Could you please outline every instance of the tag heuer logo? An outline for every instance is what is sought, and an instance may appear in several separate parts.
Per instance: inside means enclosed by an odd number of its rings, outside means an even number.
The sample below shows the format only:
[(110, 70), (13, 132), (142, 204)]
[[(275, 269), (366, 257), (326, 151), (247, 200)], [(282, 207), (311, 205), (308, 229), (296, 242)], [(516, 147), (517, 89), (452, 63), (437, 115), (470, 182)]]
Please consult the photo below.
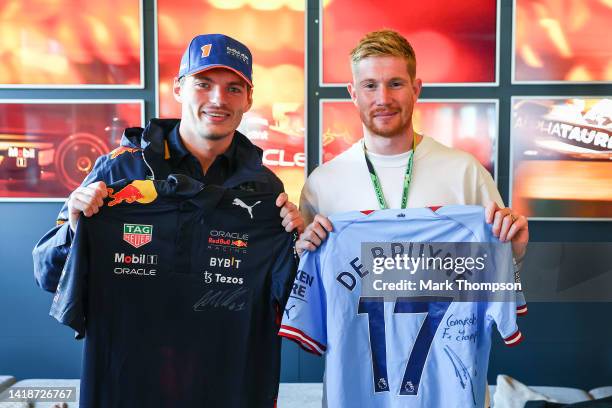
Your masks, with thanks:
[(123, 240), (131, 245), (136, 248), (138, 248), (152, 241), (152, 233), (153, 225), (128, 224), (124, 224), (123, 231)]

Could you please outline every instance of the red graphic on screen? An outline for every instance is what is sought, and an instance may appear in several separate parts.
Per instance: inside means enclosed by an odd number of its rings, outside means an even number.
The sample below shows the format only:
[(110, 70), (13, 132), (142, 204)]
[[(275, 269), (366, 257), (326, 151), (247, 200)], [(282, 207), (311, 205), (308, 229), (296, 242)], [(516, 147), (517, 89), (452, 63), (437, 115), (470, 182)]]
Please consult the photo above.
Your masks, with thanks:
[(119, 143), (123, 130), (127, 127), (141, 125), (141, 105), (137, 103), (72, 103), (62, 104), (40, 103), (0, 103), (0, 197), (49, 198), (58, 198), (65, 197), (78, 186), (93, 167), (97, 158), (107, 153)]
[(612, 42), (609, 38), (612, 18), (612, 2), (603, 0), (565, 0), (561, 3), (557, 0), (516, 0), (515, 5), (515, 79), (519, 81), (612, 81)]
[(120, 85), (133, 86), (140, 85), (141, 49), (140, 0), (107, 0), (100, 2), (73, 0), (34, 1), (30, 0), (3, 0), (0, 5), (0, 84), (19, 85)]
[(495, 82), (496, 22), (496, 0), (467, 0), (457, 1), (437, 0), (400, 2), (392, 0), (366, 1), (333, 0), (324, 5), (322, 20), (323, 70), (322, 83), (346, 83), (351, 80), (350, 63), (350, 52), (366, 33), (385, 28), (394, 29), (406, 37), (415, 50), (417, 61), (417, 76), (427, 83)]

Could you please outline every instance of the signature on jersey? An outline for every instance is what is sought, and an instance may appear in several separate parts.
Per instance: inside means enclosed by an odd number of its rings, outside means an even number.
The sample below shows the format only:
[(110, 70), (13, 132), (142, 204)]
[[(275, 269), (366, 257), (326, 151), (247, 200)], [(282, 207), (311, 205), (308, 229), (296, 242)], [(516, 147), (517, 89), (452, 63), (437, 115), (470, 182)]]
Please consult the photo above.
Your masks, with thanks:
[(444, 347), (444, 351), (451, 362), (454, 368), (455, 374), (458, 379), (460, 384), (463, 389), (466, 389), (469, 383), (474, 405), (476, 405), (476, 401), (475, 397), (473, 384), (471, 376), (468, 369), (457, 354), (456, 354), (448, 345)]
[(223, 308), (235, 312), (244, 310), (246, 303), (245, 295), (248, 293), (248, 289), (242, 287), (232, 290), (209, 290), (193, 305), (193, 310), (197, 312), (204, 311), (208, 308)]

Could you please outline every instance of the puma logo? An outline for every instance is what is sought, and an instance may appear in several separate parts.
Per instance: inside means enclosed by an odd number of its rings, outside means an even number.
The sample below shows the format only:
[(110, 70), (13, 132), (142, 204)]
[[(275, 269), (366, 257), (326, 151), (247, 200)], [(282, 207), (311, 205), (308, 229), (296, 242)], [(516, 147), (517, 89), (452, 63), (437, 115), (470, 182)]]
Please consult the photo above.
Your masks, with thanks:
[(248, 205), (238, 198), (235, 198), (232, 203), (234, 205), (247, 209), (251, 219), (253, 219), (253, 215), (252, 211), (255, 206), (261, 203), (261, 201), (258, 201), (254, 203), (254, 204), (250, 206)]
[(286, 313), (288, 319), (289, 317), (290, 319), (289, 311), (291, 311), (291, 309), (292, 309), (297, 305), (292, 305), (289, 309), (285, 308), (284, 312)]

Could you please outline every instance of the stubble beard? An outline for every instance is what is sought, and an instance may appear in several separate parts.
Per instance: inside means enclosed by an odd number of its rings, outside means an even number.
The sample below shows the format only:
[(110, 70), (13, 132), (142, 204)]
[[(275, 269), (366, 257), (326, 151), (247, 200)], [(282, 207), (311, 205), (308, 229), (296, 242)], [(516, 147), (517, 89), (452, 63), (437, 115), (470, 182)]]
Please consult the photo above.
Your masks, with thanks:
[(396, 126), (392, 128), (386, 127), (387, 128), (380, 127), (375, 124), (375, 119), (367, 114), (361, 114), (362, 122), (371, 134), (374, 135), (386, 138), (392, 138), (400, 136), (405, 135), (409, 128), (412, 121), (412, 117), (405, 123), (400, 123)]

